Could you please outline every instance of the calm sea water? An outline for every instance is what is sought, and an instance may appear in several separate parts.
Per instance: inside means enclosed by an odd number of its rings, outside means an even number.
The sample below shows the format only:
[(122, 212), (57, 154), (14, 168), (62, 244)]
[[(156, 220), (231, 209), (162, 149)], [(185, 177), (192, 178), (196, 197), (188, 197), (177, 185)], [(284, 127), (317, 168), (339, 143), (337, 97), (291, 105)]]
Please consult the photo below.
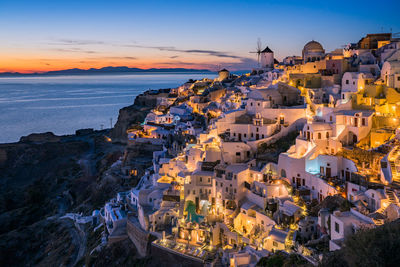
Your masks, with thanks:
[(132, 104), (137, 95), (148, 89), (171, 88), (176, 87), (190, 79), (198, 79), (206, 77), (215, 78), (215, 74), (187, 74), (170, 73), (166, 74), (144, 74), (89, 76), (68, 76), (46, 77), (0, 78), (0, 143), (13, 142), (18, 141), (20, 137), (29, 134), (50, 131), (58, 135), (74, 133), (76, 129), (87, 128), (101, 129), (108, 128), (117, 121), (119, 109)]

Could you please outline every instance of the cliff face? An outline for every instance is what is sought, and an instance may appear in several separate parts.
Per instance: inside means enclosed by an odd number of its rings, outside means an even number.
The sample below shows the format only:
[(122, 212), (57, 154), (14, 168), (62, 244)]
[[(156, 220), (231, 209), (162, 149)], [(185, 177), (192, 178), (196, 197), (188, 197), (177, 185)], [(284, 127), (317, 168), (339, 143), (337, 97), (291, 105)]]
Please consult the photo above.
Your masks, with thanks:
[(122, 155), (123, 147), (105, 141), (104, 137), (105, 131), (98, 131), (86, 136), (56, 136), (50, 133), (32, 135), (21, 138), (21, 142), (9, 144), (0, 144), (0, 266), (7, 266), (74, 266), (74, 262), (79, 259), (82, 250), (85, 244), (83, 235), (70, 221), (58, 219), (68, 212), (83, 212), (87, 214), (93, 209), (96, 203), (100, 203), (96, 208), (105, 203), (103, 201), (121, 190), (121, 181), (116, 179), (103, 181), (102, 170), (106, 169)]
[(143, 122), (146, 116), (157, 104), (157, 97), (167, 97), (169, 93), (170, 89), (159, 89), (161, 90), (149, 91), (144, 92), (146, 93), (141, 94), (136, 97), (133, 105), (120, 109), (119, 113), (118, 120), (111, 132), (111, 137), (114, 142), (119, 142), (126, 143), (127, 139), (127, 135), (126, 131), (131, 125)]
[(114, 142), (119, 142), (126, 143), (127, 139), (127, 134), (126, 132), (130, 125), (143, 122), (146, 116), (151, 109), (151, 107), (142, 107), (133, 105), (120, 109), (119, 113), (118, 120), (111, 132), (111, 137)]

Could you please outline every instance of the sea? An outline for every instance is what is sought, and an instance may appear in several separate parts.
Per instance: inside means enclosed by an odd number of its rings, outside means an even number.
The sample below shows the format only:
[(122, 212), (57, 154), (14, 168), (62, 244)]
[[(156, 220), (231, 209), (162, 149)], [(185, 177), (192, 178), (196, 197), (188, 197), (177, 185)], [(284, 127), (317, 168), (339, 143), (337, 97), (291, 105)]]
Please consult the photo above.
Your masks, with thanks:
[(91, 128), (96, 130), (112, 127), (117, 121), (119, 110), (124, 107), (133, 104), (136, 96), (149, 89), (172, 88), (177, 87), (190, 79), (215, 78), (217, 74), (211, 73), (137, 73), (133, 74), (115, 75), (61, 76), (47, 76), (8, 78), (0, 78), (0, 143), (18, 142), (20, 137), (33, 133), (52, 132), (57, 135), (74, 134), (76, 129)]

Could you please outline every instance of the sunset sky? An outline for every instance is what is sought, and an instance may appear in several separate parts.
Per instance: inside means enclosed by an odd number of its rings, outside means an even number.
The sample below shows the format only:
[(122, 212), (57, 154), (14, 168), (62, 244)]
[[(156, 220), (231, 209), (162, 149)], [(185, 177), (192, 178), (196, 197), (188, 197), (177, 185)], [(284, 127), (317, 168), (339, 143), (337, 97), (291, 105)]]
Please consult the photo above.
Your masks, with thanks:
[(400, 21), (399, 17), (400, 1), (302, 1), (212, 1), (130, 1), (126, 0), (92, 1), (74, 1), (70, 0), (40, 1), (0, 0), (0, 72), (10, 71), (29, 72), (55, 70), (71, 68), (97, 68), (107, 66), (124, 66), (146, 68), (157, 68), (176, 67), (216, 69), (222, 67), (233, 69), (250, 69), (256, 65), (256, 55), (248, 53), (255, 50), (257, 38), (261, 38), (263, 45), (268, 45), (275, 53), (275, 57), (280, 60), (287, 55), (301, 55), (301, 51), (305, 43), (313, 39), (319, 41), (328, 52), (350, 42), (356, 42), (367, 33), (388, 32), (400, 32)]

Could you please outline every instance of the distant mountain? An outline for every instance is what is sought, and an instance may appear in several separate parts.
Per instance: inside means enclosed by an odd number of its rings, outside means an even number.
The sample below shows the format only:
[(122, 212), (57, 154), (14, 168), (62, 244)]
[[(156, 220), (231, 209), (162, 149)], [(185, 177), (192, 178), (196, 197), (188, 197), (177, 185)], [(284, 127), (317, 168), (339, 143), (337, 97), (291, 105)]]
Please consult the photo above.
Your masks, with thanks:
[(0, 73), (0, 77), (7, 77), (38, 76), (73, 75), (83, 75), (106, 74), (115, 74), (138, 73), (152, 73), (161, 72), (165, 73), (172, 72), (180, 72), (203, 73), (211, 73), (212, 71), (205, 69), (197, 69), (175, 68), (153, 68), (149, 69), (131, 68), (122, 66), (120, 67), (105, 67), (97, 69), (95, 68), (91, 68), (86, 70), (77, 68), (62, 70), (45, 72), (41, 73), (31, 73), (7, 72)]

